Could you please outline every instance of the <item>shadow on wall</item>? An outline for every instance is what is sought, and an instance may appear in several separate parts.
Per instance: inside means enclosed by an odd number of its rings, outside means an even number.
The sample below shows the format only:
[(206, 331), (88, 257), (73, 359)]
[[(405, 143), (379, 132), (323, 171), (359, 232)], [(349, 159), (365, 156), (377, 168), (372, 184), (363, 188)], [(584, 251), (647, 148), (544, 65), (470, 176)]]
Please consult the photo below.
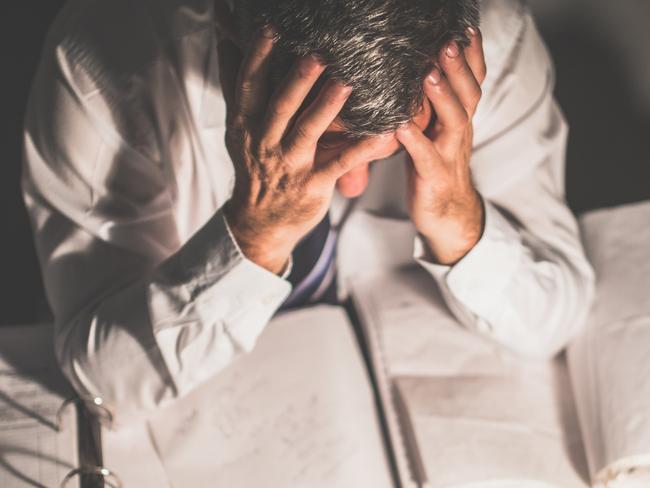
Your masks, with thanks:
[(2, 160), (0, 179), (0, 223), (2, 230), (0, 242), (0, 325), (35, 322), (47, 317), (48, 313), (28, 219), (22, 200), (19, 183), (20, 173), (22, 126), (25, 107), (32, 78), (35, 72), (47, 29), (62, 4), (63, 0), (22, 0), (18, 2), (8, 2), (2, 13), (2, 54), (3, 66), (11, 68), (3, 71), (0, 81), (2, 88), (2, 109), (3, 125), (1, 150)]
[[(538, 16), (538, 23), (552, 53), (557, 69), (557, 97), (567, 117), (571, 128), (567, 159), (567, 196), (572, 209), (579, 214), (589, 210), (650, 199), (650, 111), (644, 102), (650, 95), (644, 98), (638, 89), (645, 69), (640, 63), (638, 72), (629, 68), (630, 52), (622, 52), (627, 43), (616, 41), (613, 25), (604, 28), (602, 23), (594, 21), (595, 15), (585, 16), (576, 8), (570, 8), (556, 13), (554, 17)], [(648, 48), (636, 45), (637, 56), (648, 56)], [(625, 33), (626, 25), (622, 23), (616, 26), (622, 37), (631, 38)]]

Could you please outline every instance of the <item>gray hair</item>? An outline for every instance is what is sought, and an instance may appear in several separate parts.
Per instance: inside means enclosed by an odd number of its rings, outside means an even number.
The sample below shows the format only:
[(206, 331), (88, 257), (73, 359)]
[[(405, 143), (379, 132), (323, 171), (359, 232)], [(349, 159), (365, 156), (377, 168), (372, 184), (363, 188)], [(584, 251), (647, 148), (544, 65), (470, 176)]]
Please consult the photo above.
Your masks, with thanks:
[(420, 106), (424, 97), (422, 85), (424, 78), (434, 65), (437, 55), (448, 42), (455, 41), (462, 47), (468, 45), (467, 27), (479, 25), (479, 0), (240, 0), (235, 3), (241, 31), (246, 39), (260, 25), (272, 25), (278, 35), (272, 63), (272, 79), (276, 83), (286, 74), (293, 58), (311, 53), (316, 55), (327, 65), (326, 76), (352, 86), (353, 93), (340, 114), (348, 135), (354, 137), (374, 135), (392, 131), (412, 118)]

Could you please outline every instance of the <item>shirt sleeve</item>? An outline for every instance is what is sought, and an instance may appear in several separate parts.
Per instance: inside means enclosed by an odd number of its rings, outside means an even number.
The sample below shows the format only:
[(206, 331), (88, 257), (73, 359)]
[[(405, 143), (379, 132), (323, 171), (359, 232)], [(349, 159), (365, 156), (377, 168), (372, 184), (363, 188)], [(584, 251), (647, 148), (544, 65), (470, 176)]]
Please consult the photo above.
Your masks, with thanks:
[(250, 351), (269, 320), (291, 291), (289, 282), (258, 266), (241, 255), (227, 233), (223, 216), (220, 211), (176, 253), (152, 269), (151, 264), (140, 256), (99, 240), (46, 205), (39, 205), (29, 195), (26, 200), (35, 224), (35, 233), (47, 291), (55, 314), (55, 349), (62, 369), (81, 397), (91, 403), (99, 403), (110, 412), (113, 427), (122, 425), (186, 393), (224, 368), (240, 353)]
[(475, 144), (472, 166), (475, 183), (483, 198), (486, 215), (484, 232), (479, 242), (464, 258), (451, 268), (433, 263), (423, 238), (417, 236), (414, 257), (434, 277), (450, 309), (464, 325), (526, 355), (537, 357), (549, 357), (560, 351), (584, 324), (593, 297), (594, 273), (584, 254), (577, 224), (565, 201), (564, 190), (564, 166), (567, 125), (553, 97), (553, 71), (549, 57), (530, 16), (525, 15), (518, 40), (508, 52), (504, 70), (493, 73), (488, 80), (477, 123), (489, 130), (477, 129), (480, 138)]
[[(267, 323), (292, 290), (289, 282), (248, 260), (239, 250), (220, 209), (186, 242), (179, 243), (176, 218), (161, 165), (117, 133), (115, 128), (98, 119), (100, 99), (94, 92), (87, 96), (68, 77), (70, 66), (46, 58), (36, 79), (25, 121), (25, 156), (23, 170), (23, 193), (32, 224), (47, 295), (55, 317), (54, 348), (63, 371), (82, 399), (108, 410), (113, 428), (142, 417), (174, 398), (182, 396), (227, 366), (237, 355), (251, 350)], [(110, 178), (103, 178), (104, 161)], [(138, 126), (146, 137), (147, 125)]]

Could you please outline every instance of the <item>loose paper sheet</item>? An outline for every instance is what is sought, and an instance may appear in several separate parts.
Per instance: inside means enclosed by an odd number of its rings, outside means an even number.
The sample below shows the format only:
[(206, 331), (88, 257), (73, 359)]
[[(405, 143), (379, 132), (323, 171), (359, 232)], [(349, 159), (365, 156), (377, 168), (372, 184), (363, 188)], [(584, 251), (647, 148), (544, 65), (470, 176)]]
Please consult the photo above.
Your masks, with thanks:
[[(21, 488), (27, 486), (57, 487), (69, 471), (78, 466), (78, 452), (76, 415), (73, 404), (63, 410), (61, 430), (57, 430), (59, 426), (57, 414), (68, 392), (61, 379), (51, 348), (51, 330), (44, 325), (0, 328), (0, 486), (4, 488)], [(78, 487), (78, 480), (72, 480), (69, 487)]]
[(591, 473), (600, 486), (615, 487), (650, 486), (650, 231), (650, 202), (594, 212), (583, 217), (581, 222), (587, 253), (596, 271), (597, 279), (597, 292), (596, 301), (586, 328), (570, 349), (568, 357), (576, 393), (576, 400), (583, 426)]
[(342, 310), (334, 307), (318, 307), (281, 315), (269, 325), (251, 354), (242, 357), (203, 387), (151, 420), (151, 432), (172, 486), (257, 488), (261, 486), (304, 487), (390, 487), (392, 482), (369, 380), (350, 326)]

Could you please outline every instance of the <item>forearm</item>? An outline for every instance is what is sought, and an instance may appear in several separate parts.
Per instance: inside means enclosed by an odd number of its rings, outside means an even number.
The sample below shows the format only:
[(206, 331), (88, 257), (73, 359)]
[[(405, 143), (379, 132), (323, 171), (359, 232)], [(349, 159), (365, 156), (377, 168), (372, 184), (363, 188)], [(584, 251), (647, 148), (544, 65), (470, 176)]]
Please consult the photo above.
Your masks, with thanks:
[(501, 32), (493, 18), (484, 26), (496, 38), (502, 35), (503, 51), (488, 60), (490, 74), (483, 85), (484, 95), (476, 115), (471, 165), (473, 183), (485, 200), (485, 228), (481, 239), (462, 259), (450, 266), (441, 266), (425, 255), (426, 244), (420, 240), (415, 256), (434, 276), (449, 306), (461, 322), (511, 348), (532, 356), (551, 356), (565, 346), (583, 324), (593, 296), (594, 276), (583, 249), (577, 224), (566, 203), (564, 195), (565, 151), (568, 130), (563, 117), (553, 98), (554, 75), (550, 58), (530, 15), (516, 15), (512, 19), (518, 35), (510, 38), (506, 32)]
[(473, 189), (466, 209), (452, 217), (433, 225), (434, 231), (426, 235), (421, 233), (422, 238), (430, 255), (430, 260), (439, 264), (447, 266), (454, 266), (475, 247), (482, 237), (485, 227), (485, 210), (482, 197)]

